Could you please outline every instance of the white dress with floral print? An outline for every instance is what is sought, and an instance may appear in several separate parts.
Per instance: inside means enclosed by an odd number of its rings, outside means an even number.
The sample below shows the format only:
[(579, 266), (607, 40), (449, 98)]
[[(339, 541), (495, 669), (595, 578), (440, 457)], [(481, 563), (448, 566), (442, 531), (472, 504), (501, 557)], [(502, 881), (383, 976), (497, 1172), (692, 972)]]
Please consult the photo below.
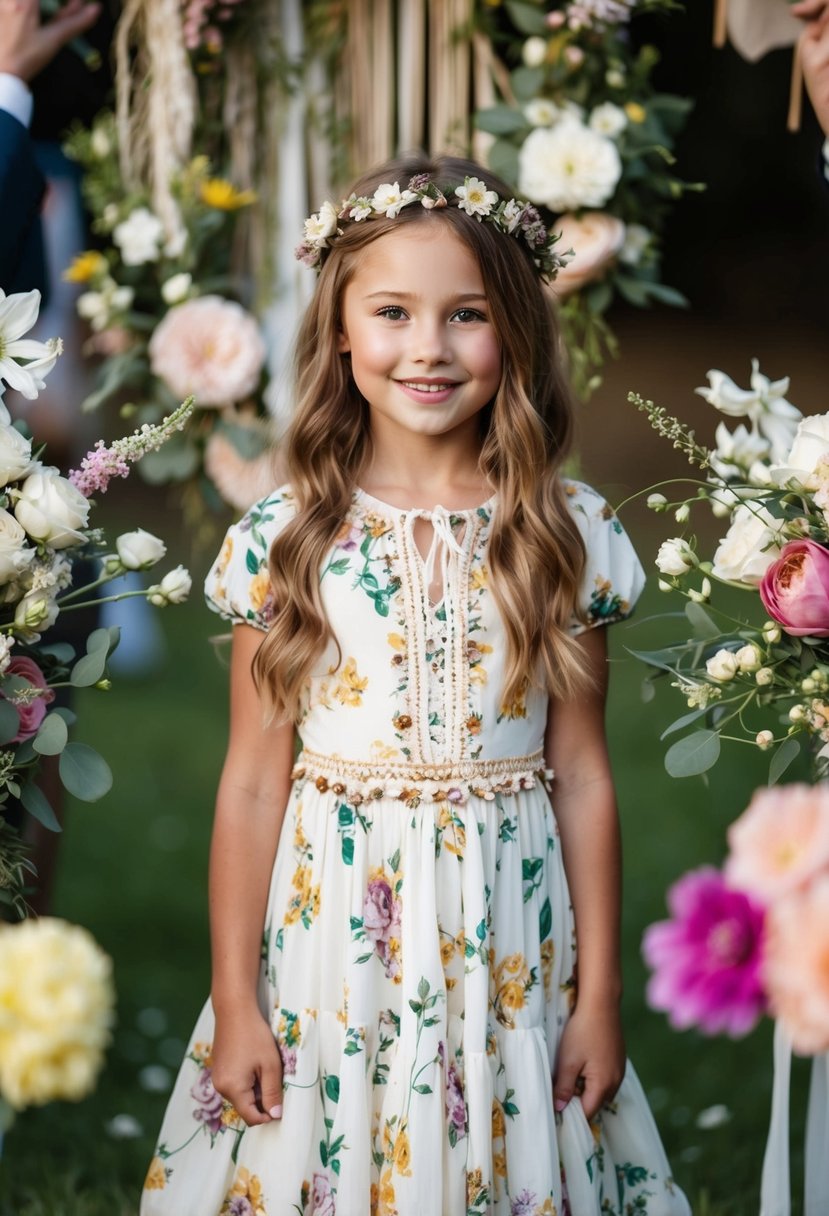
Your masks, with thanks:
[[(688, 1203), (675, 1184), (642, 1090), (630, 1066), (616, 1099), (589, 1126), (577, 1098), (556, 1116), (550, 1087), (557, 1046), (574, 1000), (574, 926), (554, 815), (555, 785), (542, 768), (547, 699), (534, 689), (511, 705), (501, 705), (506, 637), (488, 584), (486, 544), (496, 501), (468, 511), (403, 511), (359, 491), (321, 573), (322, 598), (336, 637), (309, 680), (298, 727), (302, 745), (272, 878), (263, 936), (260, 999), (283, 1058), (285, 1094), (283, 1119), (248, 1129), (211, 1085), (213, 1016), (209, 1001), (201, 1014), (173, 1093), (142, 1195), (141, 1216), (642, 1216), (689, 1216)], [(229, 620), (268, 629), (271, 608), (267, 558), (271, 541), (295, 511), (289, 489), (260, 501), (230, 532), (206, 583), (210, 605)], [(601, 498), (580, 483), (566, 484), (589, 554), (577, 631), (627, 616), (644, 582), (641, 567), (621, 526)], [(432, 524), (432, 548), (425, 561), (414, 542), (414, 522), (422, 516)], [(438, 605), (428, 599), (436, 580), (444, 590)]]

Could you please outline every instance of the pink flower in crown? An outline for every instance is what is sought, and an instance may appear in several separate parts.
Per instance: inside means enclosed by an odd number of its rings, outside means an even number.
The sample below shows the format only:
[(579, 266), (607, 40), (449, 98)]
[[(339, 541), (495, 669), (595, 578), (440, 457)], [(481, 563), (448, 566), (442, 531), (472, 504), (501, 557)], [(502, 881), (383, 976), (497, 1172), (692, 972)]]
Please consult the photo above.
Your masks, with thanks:
[(335, 1198), (331, 1190), (331, 1185), (327, 1175), (319, 1172), (313, 1174), (312, 1189), (309, 1208), (309, 1216), (336, 1216)]
[(793, 636), (829, 636), (829, 550), (809, 539), (789, 541), (783, 548), (779, 558), (767, 568), (759, 587), (760, 598), (768, 614)]
[(673, 919), (649, 926), (643, 938), (643, 956), (654, 972), (646, 989), (649, 1005), (667, 1012), (672, 1025), (680, 1030), (695, 1025), (708, 1035), (725, 1032), (735, 1038), (751, 1030), (767, 1006), (761, 976), (761, 957), (764, 927), (764, 911), (748, 894), (728, 887), (719, 871), (711, 867), (702, 867), (683, 876), (668, 892), (668, 905)]
[(795, 1050), (804, 1054), (816, 1054), (829, 1050), (829, 895), (829, 874), (824, 874), (803, 890), (781, 900), (769, 910), (767, 940), (764, 963), (764, 977), (769, 995), (771, 1009), (791, 1038)]
[(203, 1123), (214, 1136), (223, 1129), (222, 1119), (223, 1101), (213, 1084), (211, 1068), (202, 1068), (190, 1092), (197, 1105), (193, 1112), (193, 1118), (197, 1121)]
[(730, 855), (724, 867), (727, 881), (765, 903), (769, 903), (801, 886), (821, 870), (829, 870), (829, 784), (812, 785), (801, 784), (759, 789), (754, 795), (748, 808), (728, 829)]
[[(38, 731), (47, 713), (47, 705), (54, 700), (54, 692), (48, 688), (45, 677), (39, 666), (31, 658), (19, 656), (9, 660), (4, 675), (9, 676), (18, 676), (28, 681), (33, 687), (29, 690), (24, 690), (12, 697), (7, 697), (17, 712), (20, 722), (19, 730), (10, 742), (17, 743), (32, 738)], [(0, 691), (0, 696), (6, 696)]]

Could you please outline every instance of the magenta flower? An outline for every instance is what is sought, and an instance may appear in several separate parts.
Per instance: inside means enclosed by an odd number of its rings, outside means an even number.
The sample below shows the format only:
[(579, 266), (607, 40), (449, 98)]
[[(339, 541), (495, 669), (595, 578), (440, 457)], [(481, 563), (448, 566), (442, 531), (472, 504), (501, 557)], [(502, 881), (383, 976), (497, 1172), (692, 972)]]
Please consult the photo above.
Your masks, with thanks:
[(735, 1038), (750, 1032), (766, 1008), (760, 970), (764, 927), (764, 910), (745, 893), (728, 887), (721, 873), (713, 867), (702, 867), (685, 875), (669, 889), (667, 900), (672, 919), (649, 926), (643, 938), (643, 956), (653, 971), (647, 990), (648, 1003), (654, 1008), (667, 1012), (672, 1025), (679, 1030), (695, 1025), (706, 1034), (726, 1033)]
[(765, 572), (759, 588), (760, 597), (767, 612), (788, 633), (795, 636), (829, 636), (829, 550), (813, 541), (804, 539), (788, 542), (782, 550), (779, 559), (771, 564)]

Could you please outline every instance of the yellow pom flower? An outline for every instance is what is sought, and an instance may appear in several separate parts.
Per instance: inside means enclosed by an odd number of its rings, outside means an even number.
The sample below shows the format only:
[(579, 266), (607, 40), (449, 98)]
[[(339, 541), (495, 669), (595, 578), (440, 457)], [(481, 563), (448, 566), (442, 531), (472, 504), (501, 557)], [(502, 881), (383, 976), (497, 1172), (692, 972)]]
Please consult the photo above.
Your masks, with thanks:
[(624, 104), (624, 110), (630, 122), (640, 124), (645, 121), (647, 114), (645, 109), (641, 104), (631, 101)]
[(99, 251), (85, 251), (75, 257), (70, 265), (63, 273), (62, 277), (64, 281), (83, 284), (88, 282), (97, 275), (104, 272), (107, 268), (106, 258)]
[(209, 178), (200, 185), (200, 198), (206, 205), (217, 210), (234, 211), (253, 204), (257, 201), (257, 195), (253, 190), (238, 191), (228, 180), (219, 178)]
[(15, 1110), (56, 1100), (80, 1100), (93, 1089), (110, 1036), (114, 1001), (111, 961), (86, 930), (57, 919), (43, 918), (0, 929), (0, 1093)]

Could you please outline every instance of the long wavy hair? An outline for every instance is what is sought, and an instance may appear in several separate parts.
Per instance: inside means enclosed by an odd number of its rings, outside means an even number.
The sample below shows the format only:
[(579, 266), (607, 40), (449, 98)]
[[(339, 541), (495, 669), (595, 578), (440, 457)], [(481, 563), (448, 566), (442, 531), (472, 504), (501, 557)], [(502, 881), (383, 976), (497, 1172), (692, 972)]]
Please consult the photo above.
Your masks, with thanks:
[[(431, 210), (408, 205), (392, 220), (382, 217), (365, 222), (341, 221), (342, 232), (326, 251), (316, 291), (303, 320), (296, 349), (297, 410), (286, 441), (288, 471), (298, 510), (271, 546), (269, 566), (275, 604), (274, 620), (254, 660), (254, 678), (272, 717), (295, 719), (307, 679), (333, 636), (322, 602), (319, 572), (345, 518), (371, 450), (370, 408), (352, 378), (349, 358), (338, 352), (343, 295), (366, 248), (403, 224), (446, 224), (474, 254), (482, 275), (490, 318), (501, 348), (503, 374), (494, 400), (481, 411), (480, 473), (497, 496), (487, 556), (491, 588), (506, 630), (508, 650), (502, 702), (509, 707), (532, 685), (540, 684), (557, 696), (571, 699), (590, 684), (567, 626), (575, 612), (585, 560), (584, 546), (558, 475), (573, 440), (573, 403), (564, 373), (560, 339), (552, 298), (542, 285), (526, 243), (473, 218), (455, 206)], [(464, 158), (411, 155), (386, 161), (354, 184), (356, 196), (371, 196), (379, 185), (428, 173), (450, 199), (467, 176), (479, 176), (504, 199), (512, 195), (510, 188), (487, 170)]]

